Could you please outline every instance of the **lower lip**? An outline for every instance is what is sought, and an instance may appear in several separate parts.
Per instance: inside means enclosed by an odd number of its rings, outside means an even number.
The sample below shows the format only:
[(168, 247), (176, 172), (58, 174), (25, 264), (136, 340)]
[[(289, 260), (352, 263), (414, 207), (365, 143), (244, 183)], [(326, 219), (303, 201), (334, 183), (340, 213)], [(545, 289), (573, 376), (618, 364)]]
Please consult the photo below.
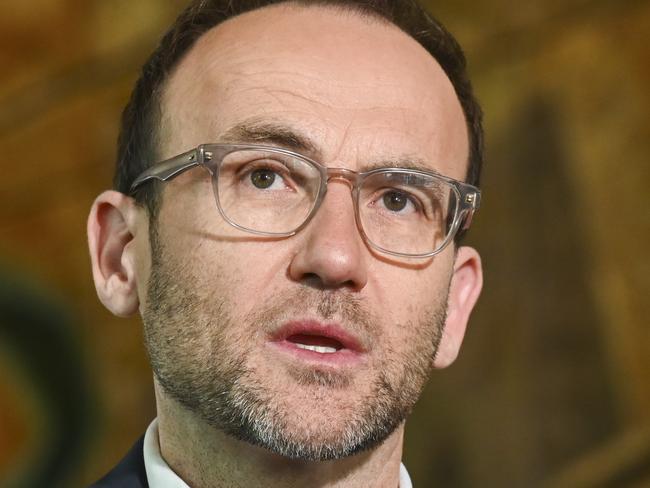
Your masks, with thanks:
[(266, 343), (272, 348), (284, 354), (306, 363), (310, 363), (314, 365), (328, 365), (342, 367), (359, 365), (363, 360), (364, 354), (348, 349), (342, 349), (332, 353), (322, 353), (301, 348), (291, 341), (284, 340)]

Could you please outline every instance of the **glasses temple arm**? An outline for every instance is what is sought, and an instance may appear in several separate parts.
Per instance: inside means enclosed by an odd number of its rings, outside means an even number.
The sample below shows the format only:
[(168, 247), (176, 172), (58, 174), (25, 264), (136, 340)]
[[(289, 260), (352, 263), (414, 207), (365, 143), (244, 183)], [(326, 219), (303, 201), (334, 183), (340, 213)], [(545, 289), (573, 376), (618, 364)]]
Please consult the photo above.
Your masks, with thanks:
[(130, 188), (130, 193), (132, 193), (141, 185), (151, 180), (167, 181), (200, 164), (197, 148), (191, 150), (152, 166), (146, 170), (135, 179)]

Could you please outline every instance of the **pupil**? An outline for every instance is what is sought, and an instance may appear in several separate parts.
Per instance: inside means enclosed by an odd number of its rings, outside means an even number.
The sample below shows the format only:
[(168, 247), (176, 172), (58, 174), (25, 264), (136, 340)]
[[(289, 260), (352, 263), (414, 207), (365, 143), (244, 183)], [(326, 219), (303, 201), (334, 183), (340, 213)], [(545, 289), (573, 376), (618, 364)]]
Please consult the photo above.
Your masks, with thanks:
[(396, 192), (395, 191), (384, 194), (383, 199), (384, 204), (386, 208), (392, 211), (399, 211), (404, 209), (406, 205), (408, 200), (405, 194), (401, 192)]
[(274, 183), (275, 177), (275, 173), (267, 169), (259, 169), (251, 172), (251, 180), (254, 186), (258, 188), (265, 189), (270, 187)]

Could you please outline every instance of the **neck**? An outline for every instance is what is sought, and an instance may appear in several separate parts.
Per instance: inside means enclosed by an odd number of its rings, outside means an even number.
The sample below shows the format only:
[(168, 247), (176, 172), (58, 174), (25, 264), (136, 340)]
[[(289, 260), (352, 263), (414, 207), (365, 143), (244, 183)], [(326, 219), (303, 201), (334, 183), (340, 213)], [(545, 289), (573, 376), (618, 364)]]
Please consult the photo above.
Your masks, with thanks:
[(157, 391), (158, 423), (161, 455), (174, 472), (193, 488), (214, 487), (264, 486), (273, 487), (291, 487), (300, 486), (342, 488), (365, 487), (396, 488), (399, 483), (399, 467), (402, 453), (403, 425), (399, 428), (384, 442), (373, 450), (338, 460), (326, 461), (293, 460), (238, 440), (202, 422), (180, 405)]

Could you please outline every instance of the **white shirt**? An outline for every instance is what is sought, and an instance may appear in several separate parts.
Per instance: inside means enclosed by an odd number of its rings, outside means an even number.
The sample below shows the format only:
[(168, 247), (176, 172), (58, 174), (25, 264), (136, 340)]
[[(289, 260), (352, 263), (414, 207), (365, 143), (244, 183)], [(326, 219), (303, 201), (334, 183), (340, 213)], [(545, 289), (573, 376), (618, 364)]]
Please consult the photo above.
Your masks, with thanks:
[[(189, 488), (189, 486), (173, 471), (162, 457), (160, 452), (157, 419), (154, 419), (147, 429), (145, 434), (143, 452), (145, 468), (148, 481), (150, 488)], [(412, 488), (412, 483), (404, 465), (400, 463), (399, 488)]]

